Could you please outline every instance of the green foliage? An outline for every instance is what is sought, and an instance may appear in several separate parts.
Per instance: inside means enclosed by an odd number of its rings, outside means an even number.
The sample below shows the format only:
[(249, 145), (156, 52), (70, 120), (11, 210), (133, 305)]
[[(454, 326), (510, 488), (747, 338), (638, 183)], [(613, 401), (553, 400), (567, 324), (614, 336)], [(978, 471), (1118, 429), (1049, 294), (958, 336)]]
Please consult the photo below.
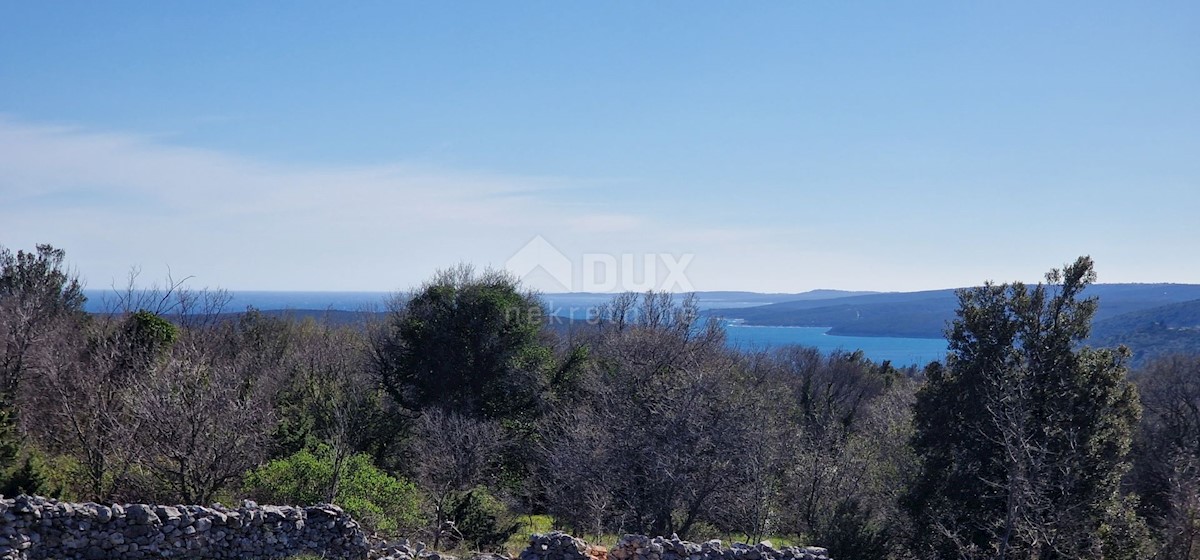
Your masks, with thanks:
[(281, 345), (285, 349), (280, 360), (284, 377), (273, 398), (279, 420), (272, 434), (271, 458), (285, 457), (305, 448), (314, 448), (322, 442), (337, 442), (345, 448), (372, 454), (380, 465), (401, 442), (396, 435), (405, 418), (389, 413), (393, 406), (377, 378), (371, 374), (366, 333), (356, 328), (333, 325), (310, 318), (297, 321), (264, 320), (260, 317), (247, 329), (248, 321), (243, 321), (243, 337), (255, 346), (264, 346), (273, 355)]
[(140, 310), (125, 318), (116, 332), (106, 334), (101, 338), (92, 340), (92, 352), (103, 356), (115, 350), (120, 357), (113, 365), (113, 370), (109, 373), (117, 378), (147, 373), (165, 358), (181, 335), (179, 329), (169, 321), (156, 313), (145, 310)]
[(179, 329), (168, 320), (152, 312), (145, 310), (139, 310), (130, 316), (125, 323), (125, 332), (132, 338), (139, 341), (147, 347), (157, 349), (165, 349), (178, 340), (179, 336)]
[(521, 526), (521, 521), (515, 517), (501, 501), (492, 495), (485, 487), (479, 486), (454, 497), (448, 518), (455, 523), (456, 532), (453, 536), (461, 539), (461, 543), (473, 550), (486, 551), (501, 551), (509, 539), (514, 536)]
[(305, 449), (314, 448), (320, 444), (320, 439), (316, 433), (316, 419), (302, 406), (307, 403), (298, 401), (292, 394), (286, 394), (279, 399), (276, 405), (281, 417), (271, 435), (272, 443), (272, 450), (270, 456), (277, 458), (286, 457)]
[(1155, 358), (1181, 354), (1200, 354), (1200, 299), (1123, 314), (1095, 323), (1090, 342), (1100, 346), (1115, 347), (1121, 345), (1127, 346), (1132, 352), (1131, 367), (1139, 367), (1147, 364)]
[(872, 522), (870, 513), (864, 510), (860, 504), (852, 499), (838, 503), (828, 525), (821, 533), (820, 544), (828, 549), (833, 558), (851, 558), (859, 560), (885, 560), (890, 557), (889, 536), (884, 530)]
[(35, 494), (62, 499), (75, 499), (86, 494), (84, 477), (80, 463), (69, 455), (49, 455), (34, 446), (23, 449), (10, 468), (1, 473), (0, 494), (7, 496), (22, 494)]
[(387, 334), (377, 343), (378, 365), (386, 387), (397, 402), (412, 411), (434, 406), (470, 416), (492, 419), (529, 418), (537, 415), (539, 404), (553, 360), (552, 350), (540, 340), (546, 313), (541, 302), (534, 294), (522, 291), (517, 280), (504, 272), (489, 270), (478, 276), (469, 266), (439, 273), (392, 316)]
[[(517, 529), (509, 538), (502, 549), (512, 557), (516, 557), (525, 548), (529, 545), (529, 536), (535, 534), (545, 534), (557, 528), (553, 516), (544, 514), (536, 515), (531, 514), (519, 516)], [(587, 539), (593, 544), (597, 544), (594, 539)], [(582, 538), (584, 535), (576, 535)]]
[[(333, 502), (341, 506), (364, 525), (380, 532), (391, 534), (410, 530), (419, 524), (419, 498), (417, 489), (406, 480), (394, 478), (375, 467), (367, 454), (355, 454), (344, 458)], [(243, 485), (250, 495), (265, 501), (300, 504), (313, 504), (326, 501), (331, 486), (334, 482), (336, 457), (332, 447), (321, 445), (314, 451), (302, 450), (286, 458), (275, 460), (247, 474)]]
[(1106, 560), (1138, 560), (1155, 557), (1156, 544), (1145, 520), (1136, 513), (1137, 499), (1130, 497), (1123, 497), (1113, 503), (1098, 531), (1098, 536), (1102, 544), (1102, 557)]
[(2, 479), (0, 486), (0, 495), (11, 496), (22, 494), (48, 494), (44, 489), (46, 485), (46, 477), (36, 460), (33, 456), (27, 455), (22, 459), (12, 464), (12, 468), (8, 469), (1, 473)]
[(932, 366), (916, 402), (914, 447), (924, 465), (906, 501), (917, 520), (917, 535), (940, 556), (1017, 554), (1045, 558), (1051, 549), (1084, 556), (1099, 554), (1103, 541), (1099, 531), (1119, 497), (1119, 484), (1140, 410), (1136, 389), (1126, 379), (1120, 353), (1077, 347), (1087, 337), (1097, 300), (1079, 298), (1080, 292), (1096, 279), (1091, 260), (1083, 256), (1069, 267), (1046, 275), (1051, 285), (992, 285), (961, 291), (958, 316), (949, 333), (950, 351), (946, 367)]
[(41, 306), (38, 310), (49, 317), (65, 312), (76, 312), (81, 310), (86, 298), (82, 292), (82, 285), (64, 267), (65, 251), (46, 244), (38, 244), (35, 252), (19, 251), (15, 254), (0, 246), (0, 298), (15, 297), (23, 304), (34, 302)]
[(0, 398), (0, 472), (6, 472), (15, 465), (21, 446), (20, 437), (15, 424), (14, 409), (7, 401), (7, 399)]

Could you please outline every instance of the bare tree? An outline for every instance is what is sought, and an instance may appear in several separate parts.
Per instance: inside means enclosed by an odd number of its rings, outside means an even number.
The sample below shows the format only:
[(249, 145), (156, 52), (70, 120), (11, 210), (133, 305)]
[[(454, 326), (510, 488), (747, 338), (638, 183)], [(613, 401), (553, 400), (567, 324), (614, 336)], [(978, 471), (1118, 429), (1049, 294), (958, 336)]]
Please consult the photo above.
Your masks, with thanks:
[(414, 467), (417, 480), (426, 493), (434, 514), (435, 524), (432, 530), (435, 548), (443, 538), (442, 529), (449, 520), (450, 509), (457, 494), (481, 485), (492, 485), (498, 475), (502, 454), (511, 443), (507, 432), (495, 421), (471, 418), (458, 413), (431, 408), (424, 411), (417, 424), (417, 432), (412, 451), (413, 456), (422, 458)]
[(1161, 358), (1150, 363), (1135, 378), (1142, 396), (1144, 415), (1135, 444), (1134, 461), (1131, 483), (1141, 497), (1143, 508), (1162, 543), (1161, 558), (1200, 559), (1200, 357), (1178, 355)]
[(859, 353), (837, 352), (825, 356), (813, 348), (785, 347), (770, 353), (760, 360), (777, 388), (782, 435), (776, 442), (778, 489), (772, 499), (777, 509), (777, 532), (807, 535), (844, 557), (881, 558), (888, 556), (887, 524), (895, 517), (895, 489), (901, 487), (910, 416), (908, 408), (912, 391), (907, 381), (887, 364), (875, 365)]
[(620, 484), (621, 466), (612, 463), (617, 435), (605, 425), (596, 407), (571, 404), (554, 411), (544, 422), (545, 432), (539, 451), (541, 471), (539, 477), (545, 498), (556, 517), (556, 521), (582, 534), (601, 536), (610, 528), (620, 529), (627, 526), (623, 511), (618, 508), (615, 489)]
[(117, 499), (136, 454), (133, 438), (142, 420), (133, 412), (132, 405), (138, 377), (148, 373), (149, 366), (133, 355), (133, 343), (116, 321), (98, 318), (92, 332), (59, 337), (54, 346), (55, 358), (38, 377), (31, 379), (24, 399), (27, 410), (38, 411), (23, 418), (27, 430), (48, 450), (77, 456), (82, 467), (88, 498), (99, 501)]
[(152, 374), (141, 379), (137, 410), (142, 421), (139, 433), (143, 464), (162, 479), (171, 488), (171, 497), (189, 503), (205, 503), (219, 490), (259, 462), (263, 456), (274, 415), (270, 400), (276, 387), (271, 379), (250, 376), (238, 361), (217, 351), (220, 340), (217, 330), (189, 330), (174, 348), (168, 360)]
[(0, 399), (11, 405), (22, 380), (40, 368), (47, 367), (55, 358), (48, 345), (65, 329), (70, 329), (79, 318), (85, 298), (82, 293), (82, 287), (76, 275), (64, 267), (65, 252), (48, 245), (38, 245), (36, 252), (19, 251), (15, 254), (0, 245)]
[[(743, 486), (748, 477), (742, 457), (754, 452), (753, 420), (762, 401), (747, 378), (739, 357), (725, 348), (721, 326), (700, 321), (693, 297), (677, 305), (669, 294), (649, 293), (639, 297), (618, 297), (603, 315), (591, 347), (591, 359), (584, 388), (568, 406), (581, 407), (581, 413), (560, 416), (543, 437), (548, 480), (580, 485), (594, 472), (593, 481), (582, 485), (593, 503), (580, 509), (579, 499), (550, 505), (553, 513), (591, 530), (603, 523), (614, 529), (686, 535), (698, 522), (716, 520), (727, 502), (718, 498)], [(591, 447), (595, 449), (579, 460), (569, 455)], [(608, 496), (603, 496), (595, 481), (604, 483)], [(601, 520), (608, 512), (624, 512), (618, 516)]]

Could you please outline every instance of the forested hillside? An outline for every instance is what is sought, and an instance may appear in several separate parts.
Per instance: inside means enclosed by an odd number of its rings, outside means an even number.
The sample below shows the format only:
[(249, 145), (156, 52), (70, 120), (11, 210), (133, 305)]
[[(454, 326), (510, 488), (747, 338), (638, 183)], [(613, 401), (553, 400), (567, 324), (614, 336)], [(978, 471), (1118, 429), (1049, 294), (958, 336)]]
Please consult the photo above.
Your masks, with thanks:
[(1142, 364), (1155, 357), (1182, 353), (1193, 354), (1200, 352), (1200, 299), (1127, 313), (1096, 322), (1089, 343), (1100, 346), (1112, 346), (1125, 345), (1133, 351), (1133, 363)]
[[(919, 292), (871, 294), (814, 301), (791, 301), (738, 309), (720, 309), (709, 311), (712, 315), (756, 325), (830, 327), (829, 335), (942, 338), (954, 318), (958, 303), (954, 289)], [(1095, 284), (1088, 292), (1098, 298), (1095, 330), (1089, 341), (1095, 344), (1113, 346), (1124, 344), (1133, 349), (1137, 362), (1175, 352), (1200, 352), (1200, 311), (1200, 286), (1173, 284)]]

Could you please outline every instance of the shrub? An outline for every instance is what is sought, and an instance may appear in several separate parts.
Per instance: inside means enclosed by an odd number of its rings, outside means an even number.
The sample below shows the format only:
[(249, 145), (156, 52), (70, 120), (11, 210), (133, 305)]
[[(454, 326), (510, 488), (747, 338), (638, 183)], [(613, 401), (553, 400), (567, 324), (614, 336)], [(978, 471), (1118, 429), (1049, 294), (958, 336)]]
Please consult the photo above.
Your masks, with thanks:
[(483, 487), (479, 486), (458, 496), (451, 505), (449, 518), (453, 521), (463, 544), (474, 550), (485, 551), (501, 551), (510, 537), (515, 534), (520, 527), (520, 523), (504, 504)]
[(81, 482), (84, 478), (82, 467), (76, 458), (66, 455), (51, 455), (35, 446), (30, 446), (21, 450), (20, 454), (8, 469), (0, 473), (0, 494), (10, 497), (20, 494), (36, 494), (57, 499), (76, 500), (85, 495), (85, 485)]
[[(361, 453), (345, 458), (336, 496), (332, 499), (366, 527), (379, 532), (393, 534), (410, 531), (420, 523), (418, 491), (409, 481), (390, 476), (373, 465), (369, 456)], [(272, 461), (247, 474), (245, 478), (245, 490), (253, 497), (262, 501), (298, 504), (311, 504), (324, 502), (334, 477), (334, 452), (328, 445), (320, 445), (314, 450), (302, 450), (288, 457)]]

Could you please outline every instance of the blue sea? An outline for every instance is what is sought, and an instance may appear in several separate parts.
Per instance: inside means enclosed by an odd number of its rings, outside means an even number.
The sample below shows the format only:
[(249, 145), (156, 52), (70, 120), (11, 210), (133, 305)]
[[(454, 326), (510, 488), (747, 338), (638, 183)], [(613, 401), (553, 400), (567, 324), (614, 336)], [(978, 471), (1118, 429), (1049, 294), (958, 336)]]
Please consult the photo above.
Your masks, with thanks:
[[(744, 350), (761, 350), (788, 345), (799, 345), (817, 348), (823, 352), (862, 350), (865, 356), (876, 362), (888, 360), (898, 367), (913, 365), (922, 366), (934, 360), (943, 360), (947, 350), (945, 339), (841, 336), (827, 334), (829, 327), (784, 327), (747, 325), (725, 321), (729, 346)], [(611, 300), (613, 296), (605, 294), (572, 294), (544, 294), (552, 314), (575, 319), (587, 319), (592, 309)], [(697, 303), (701, 310), (714, 310), (747, 307), (775, 302), (758, 298), (751, 299), (736, 295), (730, 296), (716, 296), (701, 294)]]
[[(793, 344), (815, 347), (824, 352), (862, 350), (865, 356), (875, 361), (890, 360), (895, 366), (924, 365), (930, 361), (943, 359), (947, 349), (945, 339), (837, 336), (827, 334), (828, 327), (787, 327), (755, 326), (726, 322), (729, 344), (733, 347), (746, 350), (759, 350)], [(385, 303), (394, 294), (383, 292), (308, 292), (238, 291), (229, 293), (231, 298), (226, 310), (236, 312), (252, 307), (262, 310), (297, 309), (368, 311), (382, 310)], [(577, 319), (587, 319), (592, 309), (611, 300), (612, 294), (567, 293), (542, 295), (552, 314)], [(742, 295), (702, 295), (697, 302), (702, 310), (728, 309), (773, 303), (769, 296), (746, 297)], [(101, 290), (88, 290), (88, 311), (103, 312), (112, 308), (113, 293)]]
[(823, 327), (794, 327), (756, 326), (726, 323), (727, 340), (731, 346), (746, 350), (758, 350), (792, 344), (819, 348), (823, 353), (838, 350), (850, 351), (862, 350), (865, 356), (876, 362), (888, 360), (897, 367), (912, 365), (923, 366), (934, 360), (944, 360), (948, 345), (944, 339), (840, 336), (826, 334), (829, 328)]

